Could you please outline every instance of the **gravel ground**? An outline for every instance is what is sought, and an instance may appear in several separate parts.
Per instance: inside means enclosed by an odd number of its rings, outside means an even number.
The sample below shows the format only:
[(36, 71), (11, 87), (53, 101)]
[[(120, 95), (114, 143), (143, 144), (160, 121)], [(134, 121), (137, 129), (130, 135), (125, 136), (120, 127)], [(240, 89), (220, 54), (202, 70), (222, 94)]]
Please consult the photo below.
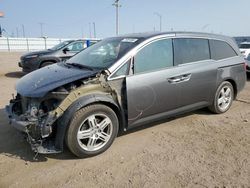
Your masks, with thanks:
[(250, 187), (250, 82), (249, 78), (244, 90), (237, 98), (228, 112), (221, 115), (214, 115), (205, 109), (197, 111), (164, 121), (145, 126), (118, 137), (109, 150), (99, 156), (83, 159), (76, 159), (69, 151), (56, 155), (39, 155), (37, 160), (33, 160), (34, 154), (31, 150), (29, 145), (24, 141), (18, 132), (8, 125), (8, 121), (4, 112), (4, 108), (14, 91), (15, 82), (23, 75), (17, 65), (21, 53), (0, 53), (0, 174), (0, 187), (68, 187), (188, 187)]

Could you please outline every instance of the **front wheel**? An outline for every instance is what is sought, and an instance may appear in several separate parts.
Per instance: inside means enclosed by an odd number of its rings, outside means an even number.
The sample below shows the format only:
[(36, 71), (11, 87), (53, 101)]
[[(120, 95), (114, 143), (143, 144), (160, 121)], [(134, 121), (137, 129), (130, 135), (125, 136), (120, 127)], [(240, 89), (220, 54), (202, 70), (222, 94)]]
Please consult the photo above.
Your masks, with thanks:
[(94, 104), (96, 105), (91, 105), (83, 108), (76, 112), (70, 124), (66, 137), (66, 142), (70, 151), (80, 158), (85, 157), (90, 157), (101, 153), (108, 149), (111, 145), (116, 137), (118, 132), (119, 122), (115, 112), (107, 106), (99, 104)]
[(40, 67), (42, 68), (50, 65), (54, 64), (54, 62), (47, 61), (47, 62), (42, 63)]
[(209, 108), (211, 111), (218, 114), (226, 112), (231, 106), (234, 98), (234, 91), (233, 87), (231, 83), (227, 81), (223, 81), (217, 89), (214, 99), (213, 103)]

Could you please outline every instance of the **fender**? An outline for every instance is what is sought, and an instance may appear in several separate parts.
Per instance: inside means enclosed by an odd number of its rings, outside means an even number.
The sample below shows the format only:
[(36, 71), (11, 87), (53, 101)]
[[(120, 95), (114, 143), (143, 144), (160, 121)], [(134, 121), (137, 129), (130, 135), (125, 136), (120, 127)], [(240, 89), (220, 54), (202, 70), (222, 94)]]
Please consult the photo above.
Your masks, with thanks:
[(59, 62), (62, 60), (58, 57), (50, 55), (52, 56), (47, 55), (49, 56), (46, 55), (45, 56), (41, 56), (40, 58), (39, 67), (41, 66), (43, 62), (51, 61), (52, 62), (56, 62), (54, 63)]
[(61, 117), (58, 120), (59, 124), (57, 126), (57, 130), (55, 144), (56, 148), (61, 150), (62, 151), (63, 149), (65, 137), (69, 124), (75, 112), (84, 107), (91, 104), (99, 102), (102, 103), (108, 103), (115, 107), (117, 110), (119, 114), (117, 115), (121, 115), (120, 112), (121, 112), (120, 109), (119, 105), (116, 103), (110, 93), (94, 93), (92, 94), (91, 94), (84, 96), (81, 97), (71, 104)]
[(246, 83), (247, 78), (245, 72), (244, 63), (230, 66), (219, 67), (218, 71), (217, 80), (217, 87), (224, 81), (228, 81), (233, 85), (235, 92), (235, 98), (236, 98), (238, 93), (243, 89)]

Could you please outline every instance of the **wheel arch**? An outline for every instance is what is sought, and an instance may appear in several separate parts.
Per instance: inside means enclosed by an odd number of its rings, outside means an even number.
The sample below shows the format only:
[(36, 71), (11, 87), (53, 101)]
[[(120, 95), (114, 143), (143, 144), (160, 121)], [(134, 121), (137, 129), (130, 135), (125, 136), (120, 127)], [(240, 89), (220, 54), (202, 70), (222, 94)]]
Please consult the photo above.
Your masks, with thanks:
[(234, 91), (234, 99), (236, 99), (238, 92), (237, 85), (235, 80), (231, 78), (227, 78), (229, 79), (225, 79), (224, 81), (227, 81), (232, 84)]
[(41, 68), (43, 64), (49, 62), (56, 63), (58, 61), (51, 59), (53, 60), (49, 59), (48, 60), (44, 60), (40, 62), (39, 68)]
[(114, 100), (111, 95), (103, 94), (93, 94), (85, 96), (84, 96), (80, 98), (71, 104), (71, 105), (57, 121), (61, 123), (57, 125), (56, 140), (55, 144), (57, 148), (63, 150), (64, 146), (65, 136), (68, 129), (69, 124), (75, 112), (87, 106), (95, 104), (101, 104), (105, 105), (109, 107), (116, 113), (119, 123), (119, 131), (121, 131), (124, 127), (124, 116), (123, 116), (119, 106)]
[(56, 63), (60, 61), (61, 59), (59, 57), (53, 56), (42, 56), (40, 60), (39, 68), (41, 68), (42, 64), (46, 63), (47, 62), (51, 62)]

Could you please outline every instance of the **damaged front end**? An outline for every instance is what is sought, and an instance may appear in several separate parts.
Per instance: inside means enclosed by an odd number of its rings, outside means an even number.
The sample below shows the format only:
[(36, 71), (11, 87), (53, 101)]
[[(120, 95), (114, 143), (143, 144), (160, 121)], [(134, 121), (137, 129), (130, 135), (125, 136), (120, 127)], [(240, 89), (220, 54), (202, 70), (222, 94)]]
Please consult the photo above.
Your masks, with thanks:
[[(51, 91), (47, 92), (47, 94), (42, 97), (25, 97), (18, 93), (14, 99), (10, 100), (10, 104), (6, 108), (6, 109), (11, 125), (20, 131), (24, 133), (31, 147), (34, 152), (44, 154), (59, 153), (63, 151), (64, 131), (64, 123), (63, 117), (66, 116), (71, 118), (72, 114), (67, 114), (66, 111), (73, 106), (76, 110), (86, 105), (85, 102), (96, 102), (104, 100), (108, 102), (116, 101), (114, 103), (119, 104), (116, 92), (110, 88), (110, 85), (106, 83), (107, 73), (103, 72), (87, 78), (80, 79), (56, 88)], [(105, 99), (99, 97), (105, 95)]]
[(57, 96), (50, 93), (49, 95), (43, 98), (32, 98), (24, 97), (19, 94), (14, 99), (10, 100), (10, 104), (6, 108), (10, 123), (13, 127), (26, 134), (24, 134), (30, 144), (33, 151), (37, 153), (58, 153), (62, 151), (55, 147), (53, 133), (56, 126), (53, 125), (56, 123), (57, 118), (54, 113), (50, 113), (55, 109), (56, 109), (63, 97), (64, 96)]

